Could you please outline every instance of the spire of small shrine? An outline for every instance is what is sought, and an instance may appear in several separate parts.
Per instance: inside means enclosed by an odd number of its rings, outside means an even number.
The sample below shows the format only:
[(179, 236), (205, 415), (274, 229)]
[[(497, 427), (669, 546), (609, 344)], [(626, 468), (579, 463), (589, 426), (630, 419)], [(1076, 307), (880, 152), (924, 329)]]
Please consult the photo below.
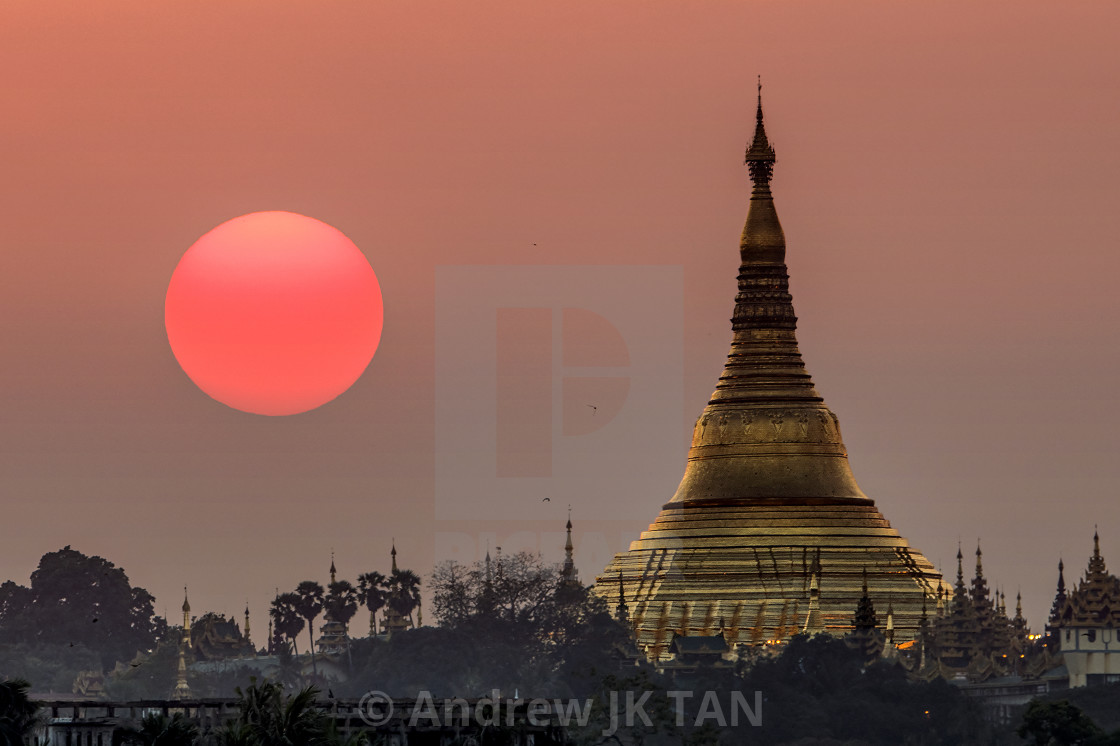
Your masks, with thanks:
[(1095, 578), (1102, 578), (1107, 575), (1107, 571), (1105, 563), (1100, 551), (1100, 544), (1098, 531), (1095, 526), (1093, 540), (1094, 547), (1092, 556), (1090, 559), (1086, 579)]
[[(814, 555), (809, 571), (810, 575), (809, 584), (809, 606), (802, 632), (808, 634), (815, 634), (824, 631), (820, 610), (820, 588), (821, 574), (820, 549), (818, 548)], [(866, 584), (866, 573), (863, 580)]]
[(868, 588), (866, 567), (863, 571), (862, 590), (862, 594), (858, 602), (854, 618), (854, 627), (857, 631), (875, 629), (878, 625), (878, 618), (875, 611), (873, 603), (869, 595)]
[(571, 506), (568, 507), (568, 517), (566, 525), (565, 558), (561, 571), (561, 575), (564, 583), (569, 584), (578, 584), (578, 577), (574, 562), (574, 547), (572, 537)]
[(620, 569), (618, 574), (619, 586), (619, 601), (616, 610), (616, 617), (620, 623), (625, 624), (629, 623), (629, 613), (625, 597), (625, 586), (622, 572)]
[(1050, 611), (1049, 620), (1051, 624), (1058, 620), (1061, 611), (1067, 599), (1067, 593), (1064, 578), (1064, 561), (1060, 558), (1058, 563), (1059, 575), (1057, 582), (1055, 597)]

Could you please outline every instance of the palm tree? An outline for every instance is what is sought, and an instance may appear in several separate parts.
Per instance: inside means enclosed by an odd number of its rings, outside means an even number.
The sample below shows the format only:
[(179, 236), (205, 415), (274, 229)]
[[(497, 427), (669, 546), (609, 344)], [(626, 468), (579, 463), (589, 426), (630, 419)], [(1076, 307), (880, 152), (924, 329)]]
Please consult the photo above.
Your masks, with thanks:
[(292, 642), (294, 652), (298, 657), (298, 648), (296, 641), (305, 624), (304, 620), (297, 608), (301, 598), (296, 593), (285, 593), (277, 596), (270, 607), (270, 615), (273, 621), (273, 626), (275, 633), (284, 636)]
[(281, 686), (288, 689), (294, 689), (304, 682), (298, 659), (293, 656), (291, 650), (290, 646), (285, 644), (280, 650), (278, 654), (278, 669), (276, 675), (276, 679)]
[(376, 613), (385, 605), (386, 595), (386, 577), (379, 572), (373, 571), (358, 576), (358, 593), (359, 601), (370, 610), (370, 637), (376, 633), (375, 620)]
[(412, 621), (412, 612), (420, 605), (420, 585), (421, 581), (418, 575), (410, 570), (398, 570), (393, 572), (386, 582), (387, 593), (387, 604), (395, 613)]
[(357, 611), (359, 603), (358, 591), (346, 580), (330, 583), (323, 604), (325, 613), (328, 618), (341, 624), (346, 627)]
[(199, 735), (199, 726), (189, 720), (181, 713), (176, 713), (172, 716), (160, 713), (144, 715), (139, 728), (128, 728), (123, 731), (123, 742), (140, 746), (193, 746)]
[(329, 720), (325, 713), (316, 707), (315, 703), (319, 690), (312, 686), (308, 686), (288, 698), (281, 709), (277, 723), (277, 735), (281, 737), (272, 742), (280, 744), (328, 744)]
[(238, 716), (227, 724), (221, 735), (222, 746), (288, 746), (295, 743), (304, 746), (331, 746), (339, 742), (336, 729), (332, 728), (330, 719), (316, 703), (319, 690), (311, 685), (286, 698), (281, 687), (274, 682), (264, 681), (258, 684), (253, 677), (245, 691), (237, 689)]
[(314, 581), (303, 581), (296, 587), (295, 594), (298, 598), (295, 604), (295, 610), (307, 621), (313, 668), (313, 672), (317, 677), (317, 668), (314, 649), (313, 621), (323, 609), (323, 603), (324, 589), (320, 584)]
[(30, 682), (22, 679), (0, 682), (0, 743), (9, 744), (22, 744), (38, 724), (39, 720), (37, 715), (38, 707), (29, 697)]
[(352, 665), (350, 653), (348, 626), (349, 622), (357, 612), (358, 606), (358, 593), (351, 583), (344, 580), (335, 582), (329, 584), (327, 594), (324, 600), (324, 607), (325, 615), (330, 619), (341, 624), (347, 636), (347, 644), (348, 664)]

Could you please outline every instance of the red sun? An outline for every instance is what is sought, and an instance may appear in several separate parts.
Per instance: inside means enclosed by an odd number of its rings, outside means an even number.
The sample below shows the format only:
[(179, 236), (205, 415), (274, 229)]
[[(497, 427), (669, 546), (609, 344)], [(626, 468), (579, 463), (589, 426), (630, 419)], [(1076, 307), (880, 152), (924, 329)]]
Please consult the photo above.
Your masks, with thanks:
[(340, 231), (318, 220), (288, 212), (257, 212), (230, 220), (209, 231), (187, 250), (173, 273), (166, 296), (165, 321), (171, 349), (186, 374), (207, 395), (237, 410), (264, 415), (288, 415), (312, 410), (342, 394), (361, 376), (377, 349), (383, 322), (382, 294), (375, 273), (361, 251)]

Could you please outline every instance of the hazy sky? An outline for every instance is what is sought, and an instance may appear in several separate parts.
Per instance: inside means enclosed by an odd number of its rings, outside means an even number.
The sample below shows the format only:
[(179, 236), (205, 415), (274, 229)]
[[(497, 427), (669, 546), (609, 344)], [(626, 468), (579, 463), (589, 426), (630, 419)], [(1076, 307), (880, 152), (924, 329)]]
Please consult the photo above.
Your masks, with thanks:
[[(325, 577), (333, 546), (342, 576), (387, 567), (391, 536), (403, 564), (426, 574), (434, 559), (531, 544), (558, 559), (566, 504), (573, 505), (579, 570), (587, 581), (654, 517), (678, 486), (693, 421), (710, 395), (729, 346), (738, 244), (750, 188), (741, 155), (753, 125), (755, 75), (762, 74), (768, 130), (778, 154), (773, 193), (785, 230), (802, 351), (820, 392), (839, 417), (858, 483), (910, 542), (951, 574), (959, 536), (969, 557), (981, 537), (987, 577), (1013, 595), (1019, 587), (1035, 630), (1049, 607), (1059, 555), (1073, 577), (1083, 571), (1097, 522), (1106, 559), (1120, 569), (1120, 293), (1120, 47), (1120, 5), (1109, 3), (585, 1), (372, 0), (166, 3), (12, 1), (0, 8), (2, 271), (0, 396), (0, 577), (24, 582), (42, 554), (66, 545), (111, 559), (173, 612), (187, 583), (194, 609), (239, 612), (248, 599), (260, 641), (273, 588)], [(179, 257), (198, 237), (225, 220), (256, 210), (292, 210), (335, 225), (365, 251), (385, 293), (385, 334), (369, 369), (349, 392), (310, 414), (274, 419), (233, 411), (201, 394), (174, 362), (163, 326), (163, 297)], [(508, 471), (519, 448), (528, 454), (524, 474)]]

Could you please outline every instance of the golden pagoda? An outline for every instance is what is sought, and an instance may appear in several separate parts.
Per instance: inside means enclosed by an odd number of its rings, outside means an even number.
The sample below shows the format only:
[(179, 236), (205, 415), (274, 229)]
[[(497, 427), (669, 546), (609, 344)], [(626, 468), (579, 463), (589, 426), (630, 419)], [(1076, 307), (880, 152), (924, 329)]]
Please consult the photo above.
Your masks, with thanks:
[(745, 158), (754, 187), (740, 246), (740, 264), (729, 357), (712, 397), (696, 422), (684, 476), (675, 495), (645, 532), (602, 571), (594, 588), (614, 607), (623, 598), (638, 642), (654, 657), (663, 655), (672, 636), (715, 634), (711, 619), (732, 620), (722, 629), (730, 644), (784, 640), (808, 628), (843, 635), (853, 628), (853, 615), (862, 594), (864, 572), (871, 599), (893, 607), (894, 634), (899, 643), (917, 637), (924, 602), (936, 599), (942, 575), (894, 529), (855, 482), (836, 418), (817, 392), (797, 347), (796, 322), (785, 262), (785, 239), (769, 188), (776, 156), (764, 130), (760, 84), (756, 129)]

